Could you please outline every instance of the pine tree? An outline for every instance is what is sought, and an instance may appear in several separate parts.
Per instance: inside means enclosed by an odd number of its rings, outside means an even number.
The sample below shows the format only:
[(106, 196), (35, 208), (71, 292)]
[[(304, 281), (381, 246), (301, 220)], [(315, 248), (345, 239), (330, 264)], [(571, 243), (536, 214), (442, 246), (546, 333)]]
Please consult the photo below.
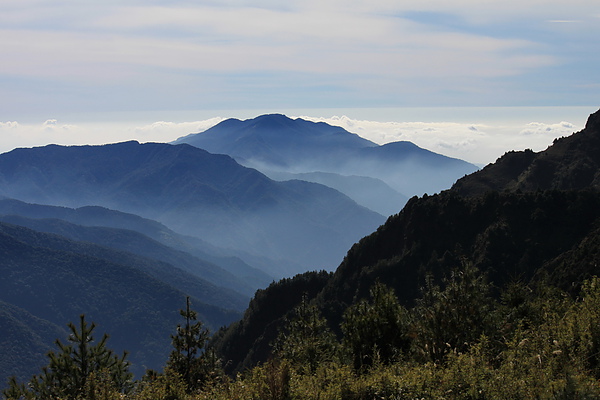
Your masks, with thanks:
[(282, 358), (290, 361), (302, 370), (306, 370), (310, 373), (314, 373), (319, 364), (335, 360), (338, 346), (335, 336), (328, 327), (326, 319), (321, 316), (316, 306), (309, 303), (305, 295), (303, 297), (301, 303), (295, 308), (291, 316), (287, 318), (285, 327), (279, 335), (275, 344), (275, 350), (278, 356)]
[(201, 387), (218, 369), (218, 360), (212, 352), (205, 349), (209, 336), (209, 332), (197, 318), (197, 312), (190, 309), (190, 298), (186, 297), (186, 310), (180, 310), (180, 314), (185, 320), (185, 325), (177, 325), (177, 331), (176, 335), (171, 335), (173, 349), (167, 362), (167, 367), (180, 375), (186, 384), (190, 392)]
[(399, 304), (398, 300), (392, 289), (377, 281), (370, 291), (370, 300), (362, 300), (349, 307), (344, 313), (342, 325), (343, 343), (345, 349), (352, 359), (354, 367), (358, 369), (372, 365), (378, 360), (385, 364), (396, 360), (409, 346), (409, 340), (407, 334), (409, 323), (407, 310)]
[(443, 289), (429, 281), (413, 311), (415, 346), (418, 352), (428, 360), (438, 362), (442, 361), (449, 351), (464, 352), (467, 348), (478, 340), (482, 334), (491, 335), (495, 329), (495, 302), (491, 296), (491, 285), (487, 282), (486, 277), (474, 265), (465, 261), (461, 267), (453, 270), (450, 278), (444, 280), (445, 287)]
[(109, 377), (111, 386), (117, 391), (124, 392), (130, 387), (132, 375), (129, 371), (129, 363), (126, 359), (127, 352), (120, 357), (105, 346), (109, 336), (105, 333), (101, 340), (95, 344), (93, 333), (96, 327), (94, 323), (88, 325), (83, 314), (80, 317), (79, 328), (70, 322), (68, 326), (71, 332), (68, 338), (68, 343), (63, 343), (57, 338), (56, 342), (59, 352), (49, 351), (49, 364), (42, 368), (42, 374), (33, 376), (28, 386), (17, 383), (15, 379), (9, 380), (9, 387), (4, 393), (7, 398), (64, 399), (75, 399), (86, 397), (85, 389), (91, 374), (101, 374)]

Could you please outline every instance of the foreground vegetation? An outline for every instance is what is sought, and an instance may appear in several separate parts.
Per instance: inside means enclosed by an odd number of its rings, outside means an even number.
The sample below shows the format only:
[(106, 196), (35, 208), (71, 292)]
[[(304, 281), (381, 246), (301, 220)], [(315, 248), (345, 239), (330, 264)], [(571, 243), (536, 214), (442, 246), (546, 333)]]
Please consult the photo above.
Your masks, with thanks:
[[(49, 364), (40, 376), (34, 376), (28, 384), (20, 384), (13, 380), (3, 394), (10, 399), (237, 399), (241, 400), (278, 399), (547, 399), (600, 398), (600, 279), (596, 277), (586, 281), (576, 297), (548, 285), (529, 286), (518, 281), (497, 289), (475, 268), (466, 262), (439, 285), (430, 282), (413, 306), (401, 306), (392, 290), (378, 282), (371, 288), (370, 297), (356, 302), (345, 311), (341, 327), (330, 327), (315, 305), (306, 298), (287, 319), (286, 325), (273, 345), (273, 357), (267, 362), (230, 378), (223, 373), (217, 355), (206, 347), (208, 334), (189, 307), (181, 313), (185, 321), (172, 337), (173, 350), (162, 372), (148, 371), (141, 380), (133, 382), (128, 374), (126, 357), (118, 357), (106, 349), (106, 338), (94, 346), (82, 339), (92, 336), (80, 334), (90, 329), (82, 317), (79, 328), (72, 326), (71, 345), (58, 344), (60, 352), (51, 354)], [(82, 362), (82, 353), (99, 355), (97, 359), (89, 358), (87, 363)]]

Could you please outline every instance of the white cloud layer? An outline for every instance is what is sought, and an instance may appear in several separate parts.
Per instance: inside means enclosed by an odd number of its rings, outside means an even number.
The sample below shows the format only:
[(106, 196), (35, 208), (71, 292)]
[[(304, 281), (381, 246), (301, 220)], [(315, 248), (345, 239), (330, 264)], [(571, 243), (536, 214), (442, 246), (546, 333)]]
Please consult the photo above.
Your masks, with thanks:
[[(555, 138), (566, 136), (582, 129), (587, 115), (583, 115), (575, 122), (554, 122), (552, 114), (557, 112), (552, 109), (545, 112), (547, 116), (537, 122), (530, 122), (511, 110), (516, 116), (512, 119), (475, 118), (461, 117), (452, 121), (439, 120), (434, 122), (414, 121), (398, 121), (352, 118), (345, 116), (317, 117), (295, 114), (299, 117), (316, 122), (325, 122), (332, 125), (340, 126), (349, 131), (379, 144), (383, 144), (396, 141), (410, 141), (423, 148), (442, 154), (482, 165), (493, 162), (508, 150), (522, 150), (529, 148), (535, 151), (540, 151), (551, 145)], [(121, 122), (101, 123), (96, 122), (78, 123), (66, 123), (52, 118), (37, 124), (22, 124), (15, 121), (0, 122), (0, 151), (5, 152), (17, 147), (43, 146), (52, 143), (66, 145), (101, 144), (131, 140), (143, 142), (170, 142), (188, 134), (201, 132), (224, 120), (222, 116), (202, 120), (183, 122), (160, 121), (148, 123)], [(432, 120), (438, 110), (424, 110), (424, 115), (430, 115)]]
[[(540, 151), (555, 138), (578, 130), (582, 123), (566, 117), (494, 120), (474, 119), (363, 118), (352, 112), (359, 108), (555, 105), (594, 105), (598, 100), (600, 53), (600, 14), (597, 0), (451, 0), (288, 0), (214, 0), (186, 1), (148, 0), (82, 2), (78, 0), (3, 0), (0, 4), (0, 130), (0, 150), (47, 144), (98, 144), (123, 140), (166, 141), (203, 129), (221, 120), (207, 118), (211, 110), (340, 109), (327, 120), (380, 143), (406, 139), (434, 151), (479, 163), (489, 163), (509, 149), (531, 148)], [(160, 115), (140, 122), (73, 122), (71, 116), (80, 114), (141, 113), (154, 110), (205, 110), (202, 117), (171, 119)]]
[(29, 147), (44, 146), (49, 144), (72, 145), (97, 145), (132, 140), (136, 140), (140, 142), (170, 142), (182, 136), (203, 131), (223, 120), (220, 116), (206, 120), (189, 122), (168, 122), (162, 121), (146, 124), (138, 124), (131, 122), (123, 122), (103, 123), (93, 122), (73, 124), (65, 123), (55, 119), (50, 119), (38, 124), (22, 124), (15, 121), (0, 122), (0, 152), (6, 152), (18, 147)]
[(345, 116), (321, 117), (317, 118), (304, 116), (303, 118), (318, 122), (325, 122), (332, 125), (340, 126), (349, 131), (379, 144), (383, 144), (396, 141), (410, 141), (423, 148), (448, 156), (465, 160), (476, 164), (483, 165), (493, 162), (507, 151), (529, 149), (540, 151), (551, 145), (554, 139), (570, 135), (584, 127), (567, 122), (554, 123), (550, 122), (539, 122), (523, 123), (519, 121), (506, 121), (502, 124), (495, 124), (444, 122), (381, 122), (351, 119)]

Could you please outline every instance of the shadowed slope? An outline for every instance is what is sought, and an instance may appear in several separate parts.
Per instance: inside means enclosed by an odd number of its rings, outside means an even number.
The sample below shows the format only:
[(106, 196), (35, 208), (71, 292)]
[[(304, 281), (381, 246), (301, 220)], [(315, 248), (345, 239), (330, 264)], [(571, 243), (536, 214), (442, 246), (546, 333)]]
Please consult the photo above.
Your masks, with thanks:
[(178, 232), (199, 237), (217, 246), (240, 250), (281, 260), (280, 276), (291, 275), (301, 269), (313, 268), (322, 266), (331, 268), (351, 244), (383, 222), (383, 217), (359, 206), (341, 193), (324, 186), (297, 181), (291, 182), (275, 182), (255, 170), (241, 166), (228, 156), (212, 154), (189, 145), (145, 144), (128, 142), (102, 146), (63, 147), (54, 145), (30, 149), (19, 149), (0, 155), (0, 191), (3, 195), (25, 201), (73, 207), (88, 205), (99, 205), (157, 220)]

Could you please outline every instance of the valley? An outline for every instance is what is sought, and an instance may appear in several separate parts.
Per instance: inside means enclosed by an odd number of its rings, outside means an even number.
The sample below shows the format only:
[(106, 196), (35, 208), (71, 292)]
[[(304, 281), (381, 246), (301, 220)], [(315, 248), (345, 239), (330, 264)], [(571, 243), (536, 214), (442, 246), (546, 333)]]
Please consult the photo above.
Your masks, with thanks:
[[(404, 165), (421, 163), (420, 174), (449, 172), (457, 162), (404, 143), (377, 147), (351, 135), (348, 148), (340, 144), (342, 131), (277, 115), (246, 121), (227, 120), (209, 135), (225, 135), (223, 143), (211, 136), (213, 150), (228, 154), (213, 154), (188, 144), (143, 144), (131, 142), (97, 146), (24, 148), (0, 155), (0, 228), (3, 259), (2, 316), (11, 332), (22, 332), (7, 345), (3, 370), (20, 371), (22, 380), (34, 373), (50, 344), (42, 345), (49, 336), (66, 332), (63, 321), (75, 321), (81, 312), (111, 334), (116, 352), (130, 351), (131, 369), (138, 377), (149, 368), (160, 370), (169, 356), (169, 341), (186, 298), (190, 299), (199, 320), (213, 335), (197, 362), (208, 362), (211, 353), (220, 360), (212, 373), (293, 374), (301, 385), (323, 368), (355, 374), (360, 383), (378, 368), (393, 380), (399, 379), (390, 368), (420, 368), (435, 362), (437, 375), (456, 367), (451, 354), (470, 357), (486, 336), (495, 342), (486, 357), (505, 357), (511, 335), (525, 335), (534, 343), (542, 339), (517, 327), (529, 323), (538, 330), (564, 329), (539, 318), (539, 305), (565, 298), (562, 318), (573, 318), (583, 296), (594, 296), (600, 198), (598, 194), (600, 127), (598, 113), (591, 115), (584, 130), (558, 140), (544, 152), (513, 151), (477, 172), (456, 174), (452, 185), (430, 193), (412, 194), (399, 211), (386, 216), (366, 207), (383, 196), (394, 202), (404, 201), (398, 189), (402, 176), (428, 181)], [(273, 142), (259, 161), (244, 156), (245, 141), (256, 144), (280, 131), (286, 134), (307, 134), (307, 140)], [(339, 152), (322, 153), (308, 168), (307, 157), (332, 140)], [(350, 168), (376, 163), (378, 175), (354, 175)], [(580, 369), (576, 385), (583, 385), (594, 366), (576, 367), (567, 360), (564, 365)], [(21, 338), (31, 352), (15, 352), (15, 340)], [(593, 350), (569, 349), (575, 358)], [(223, 396), (218, 386), (211, 386), (212, 396)], [(374, 189), (371, 198), (356, 188)], [(502, 372), (502, 360), (499, 368), (486, 370), (491, 375)], [(394, 329), (378, 331), (380, 322)], [(447, 324), (445, 333), (437, 334), (440, 324)], [(292, 151), (307, 142), (305, 150)]]
[[(3, 234), (4, 263), (4, 289), (0, 297), (11, 328), (19, 330), (28, 347), (41, 349), (33, 354), (7, 358), (1, 378), (4, 383), (12, 371), (20, 371), (20, 379), (35, 373), (50, 342), (40, 348), (38, 344), (47, 332), (64, 332), (64, 324), (84, 313), (117, 338), (114, 344), (118, 351), (130, 351), (133, 369), (139, 377), (146, 367), (159, 369), (169, 343), (169, 330), (185, 297), (189, 295), (204, 324), (213, 332), (239, 319), (255, 292), (280, 279), (311, 270), (334, 270), (351, 245), (380, 226), (388, 215), (400, 211), (407, 198), (379, 176), (352, 175), (351, 165), (341, 159), (352, 159), (355, 173), (367, 163), (381, 163), (375, 169), (397, 170), (394, 176), (412, 175), (415, 171), (403, 172), (399, 162), (412, 162), (426, 154), (418, 168), (448, 173), (443, 157), (414, 147), (408, 153), (360, 154), (378, 146), (342, 129), (278, 115), (267, 115), (246, 121), (227, 120), (213, 128), (220, 143), (236, 142), (239, 153), (221, 154), (226, 148), (208, 146), (213, 153), (185, 143), (173, 144), (126, 142), (95, 146), (50, 146), (18, 149), (0, 155), (0, 222)], [(256, 143), (265, 143), (263, 163), (266, 175), (250, 167), (259, 163), (244, 156), (256, 151)], [(124, 333), (134, 324), (147, 333), (147, 339), (136, 340)], [(15, 310), (39, 319), (40, 323), (21, 325)], [(229, 127), (238, 127), (247, 141), (233, 140)], [(298, 168), (312, 158), (315, 170)], [(466, 171), (475, 167), (452, 159)], [(277, 158), (290, 168), (275, 169)], [(7, 344), (3, 352), (14, 351), (13, 344)], [(191, 140), (198, 135), (189, 135), (184, 140)]]

